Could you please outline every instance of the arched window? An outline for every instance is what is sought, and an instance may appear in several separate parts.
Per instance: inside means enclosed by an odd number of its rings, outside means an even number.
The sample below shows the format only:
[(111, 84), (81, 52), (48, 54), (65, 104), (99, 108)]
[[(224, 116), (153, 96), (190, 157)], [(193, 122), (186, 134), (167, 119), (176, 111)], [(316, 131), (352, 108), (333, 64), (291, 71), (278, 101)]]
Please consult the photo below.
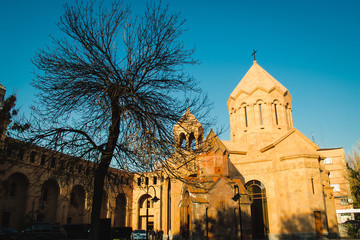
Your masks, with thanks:
[(245, 105), (244, 110), (245, 124), (246, 127), (248, 127), (248, 119), (247, 112), (247, 108)]
[(278, 116), (278, 112), (277, 105), (275, 102), (274, 106), (274, 110), (275, 118), (276, 125), (280, 124), (279, 123)]
[(196, 148), (196, 143), (194, 133), (192, 133), (194, 132), (190, 133), (189, 138), (189, 146), (190, 150), (195, 150)]
[(45, 165), (46, 159), (46, 155), (42, 155), (41, 158), (41, 160), (40, 165), (43, 166)]
[(262, 109), (262, 105), (260, 102), (259, 106), (259, 110), (260, 124), (263, 125), (263, 116)]
[(186, 138), (184, 133), (180, 133), (179, 139), (179, 143), (178, 146), (179, 146), (185, 149), (186, 147)]
[(35, 162), (35, 160), (37, 153), (33, 151), (32, 153), (31, 151), (30, 158), (30, 162), (33, 163)]

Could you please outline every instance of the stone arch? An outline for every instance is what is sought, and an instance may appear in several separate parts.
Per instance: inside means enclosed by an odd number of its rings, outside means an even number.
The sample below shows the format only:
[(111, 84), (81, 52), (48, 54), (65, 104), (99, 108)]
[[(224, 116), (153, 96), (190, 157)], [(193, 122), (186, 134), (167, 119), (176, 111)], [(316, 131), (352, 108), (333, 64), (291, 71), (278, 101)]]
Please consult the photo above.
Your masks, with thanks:
[(264, 101), (262, 99), (258, 99), (255, 104), (255, 106), (256, 106), (254, 110), (255, 110), (256, 118), (255, 116), (256, 121), (256, 125), (264, 125), (265, 120), (264, 115), (264, 111), (265, 113), (264, 109), (265, 109), (264, 105), (265, 105)]
[(240, 106), (240, 117), (241, 127), (246, 128), (249, 126), (249, 122), (248, 115), (249, 115), (248, 110), (248, 104), (246, 102), (242, 102)]
[(275, 99), (272, 103), (272, 111), (273, 121), (276, 125), (280, 125), (280, 103), (278, 99)]
[(28, 196), (29, 180), (25, 174), (19, 172), (15, 172), (8, 177), (3, 183), (3, 195), (1, 203), (1, 214), (0, 223), (2, 227), (7, 227), (18, 228), (25, 214), (25, 210), (27, 203)]
[(67, 223), (83, 223), (83, 217), (85, 214), (85, 207), (86, 193), (84, 187), (80, 185), (75, 185), (77, 186), (74, 186), (70, 194), (70, 201), (68, 209), (68, 212)]
[(60, 193), (60, 189), (59, 185), (57, 181), (53, 179), (49, 179), (43, 183), (41, 188), (40, 205), (40, 209), (38, 214), (36, 220), (40, 222), (44, 222), (45, 221), (54, 224), (57, 222), (56, 218), (57, 214), (58, 202), (58, 197)]
[(125, 227), (126, 225), (127, 206), (127, 201), (126, 196), (124, 193), (120, 193), (116, 198), (115, 215), (114, 226), (117, 227)]
[(189, 191), (186, 190), (183, 195), (182, 197), (181, 204), (181, 226), (181, 231), (185, 231), (190, 232), (191, 226), (191, 201)]
[(179, 137), (179, 141), (178, 146), (183, 148), (185, 149), (186, 147), (186, 143), (187, 145), (186, 141), (186, 137), (184, 133), (180, 133)]
[(138, 207), (139, 215), (138, 213), (139, 218), (138, 225), (138, 229), (146, 229), (146, 211), (148, 211), (148, 221), (149, 231), (154, 224), (154, 213), (152, 207), (153, 209), (153, 203), (151, 200), (151, 195), (147, 194), (145, 194), (141, 196), (138, 201)]
[(192, 132), (189, 134), (189, 138), (188, 147), (190, 150), (195, 150), (196, 148), (196, 141), (195, 137), (194, 132)]
[(264, 239), (268, 237), (269, 228), (267, 203), (266, 190), (265, 186), (260, 181), (256, 180), (251, 180), (246, 183), (245, 186), (248, 192), (251, 203), (251, 211), (252, 233), (253, 239)]

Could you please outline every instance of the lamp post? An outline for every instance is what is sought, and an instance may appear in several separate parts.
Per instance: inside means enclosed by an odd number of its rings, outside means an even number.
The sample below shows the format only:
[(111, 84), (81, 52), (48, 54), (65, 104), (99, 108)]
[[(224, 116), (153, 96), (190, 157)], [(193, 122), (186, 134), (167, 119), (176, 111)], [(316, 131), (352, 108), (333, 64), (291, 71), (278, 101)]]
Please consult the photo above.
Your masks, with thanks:
[[(235, 202), (238, 201), (239, 207), (239, 215), (240, 231), (240, 239), (243, 240), (242, 222), (241, 211), (240, 199), (241, 197), (240, 193), (239, 188), (237, 185), (236, 185), (234, 185), (234, 197), (231, 199), (235, 201)], [(236, 191), (237, 189), (237, 193)]]
[(149, 199), (148, 195), (149, 189), (151, 187), (154, 189), (155, 197), (151, 199), (154, 203), (158, 201), (160, 199), (156, 197), (156, 191), (154, 187), (150, 185), (151, 186), (146, 186), (147, 192), (146, 207), (146, 240), (148, 240), (148, 213), (149, 201), (148, 197)]

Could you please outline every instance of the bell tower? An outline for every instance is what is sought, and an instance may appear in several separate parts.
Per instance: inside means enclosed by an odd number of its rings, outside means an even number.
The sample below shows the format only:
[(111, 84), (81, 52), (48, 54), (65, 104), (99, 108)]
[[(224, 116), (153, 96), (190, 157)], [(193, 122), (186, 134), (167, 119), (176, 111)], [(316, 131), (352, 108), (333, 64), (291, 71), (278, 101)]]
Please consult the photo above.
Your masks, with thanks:
[(203, 140), (203, 136), (204, 130), (201, 124), (190, 111), (188, 108), (187, 110), (177, 123), (175, 125), (173, 129), (174, 139), (175, 137), (175, 142), (177, 147), (181, 147), (188, 150), (193, 150), (198, 149)]
[(271, 141), (293, 128), (291, 96), (287, 89), (267, 72), (254, 60), (252, 67), (251, 67), (231, 94), (227, 103), (230, 119), (231, 141), (239, 141), (251, 144), (260, 144), (266, 141)]

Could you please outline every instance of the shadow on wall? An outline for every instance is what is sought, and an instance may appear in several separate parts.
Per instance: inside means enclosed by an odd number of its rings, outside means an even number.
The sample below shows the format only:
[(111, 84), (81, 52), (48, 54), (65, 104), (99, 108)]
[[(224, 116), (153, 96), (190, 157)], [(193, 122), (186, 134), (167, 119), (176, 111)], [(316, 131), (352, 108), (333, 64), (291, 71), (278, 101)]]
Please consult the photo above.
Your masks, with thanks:
[(281, 222), (281, 227), (280, 232), (282, 232), (279, 237), (279, 239), (320, 239), (323, 237), (334, 238), (338, 238), (338, 233), (333, 233), (327, 234), (328, 230), (327, 229), (324, 213), (319, 211), (314, 211), (313, 214), (295, 215), (291, 217), (282, 219)]
[[(207, 214), (198, 218), (193, 222), (192, 230), (192, 238), (190, 239), (197, 240), (207, 239), (210, 240), (231, 240), (240, 239), (240, 221), (238, 207), (234, 208), (222, 208), (207, 210)], [(242, 227), (243, 239), (251, 239), (251, 220), (249, 215), (244, 211), (242, 211)]]

